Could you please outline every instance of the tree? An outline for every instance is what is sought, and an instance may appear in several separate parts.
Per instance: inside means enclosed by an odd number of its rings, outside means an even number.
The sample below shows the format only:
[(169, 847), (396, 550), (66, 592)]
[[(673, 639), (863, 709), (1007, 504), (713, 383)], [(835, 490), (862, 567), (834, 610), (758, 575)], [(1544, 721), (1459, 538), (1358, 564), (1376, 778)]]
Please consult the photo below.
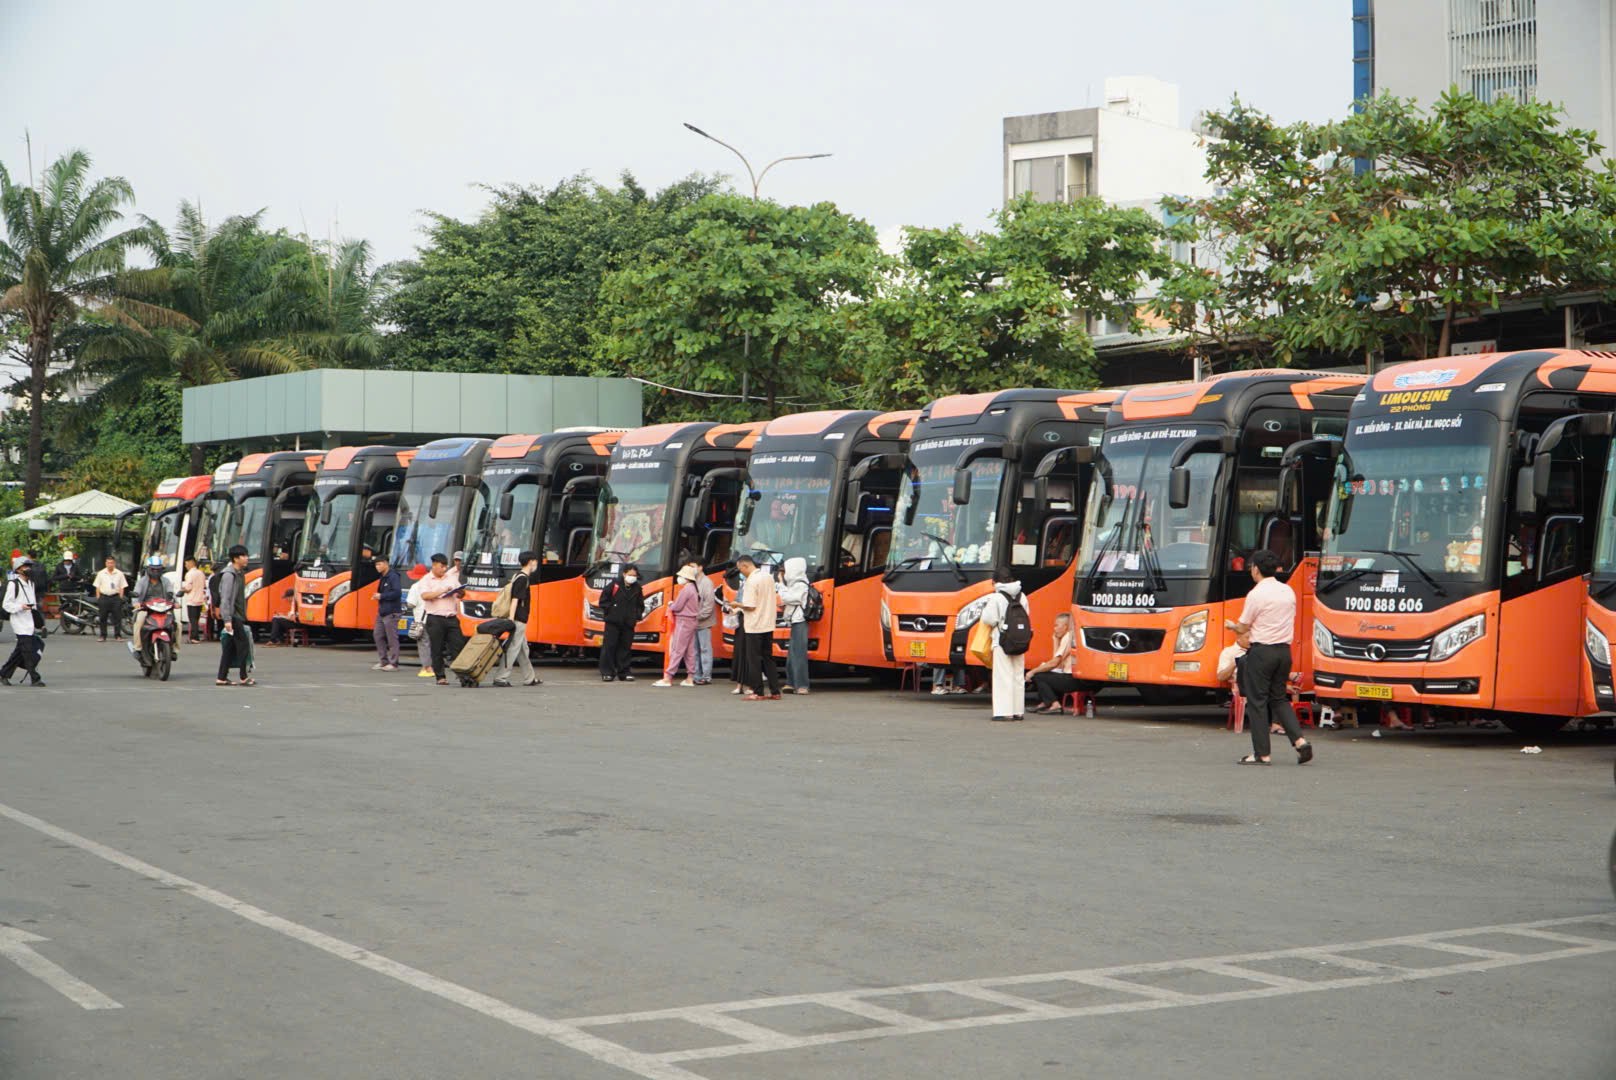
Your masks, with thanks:
[[(641, 264), (608, 276), (603, 286), (601, 355), (616, 371), (697, 392), (749, 396), (730, 411), (743, 416), (773, 416), (782, 397), (794, 405), (850, 396), (857, 379), (842, 361), (851, 308), (872, 292), (882, 260), (874, 229), (826, 202), (803, 208), (735, 195), (711, 195), (676, 216), (674, 236), (655, 246)], [(713, 415), (713, 405), (703, 404), (702, 415)]]
[(290, 332), (291, 343), (314, 366), (339, 367), (374, 367), (383, 360), (383, 339), (377, 329), (383, 279), (372, 267), (372, 255), (368, 241), (354, 240), (323, 245), (301, 238), (304, 255), (294, 263), (305, 279), (288, 283), (288, 292), (298, 294), (303, 301), (294, 315), (300, 325)]
[(30, 414), (24, 500), (31, 508), (38, 500), (41, 482), (46, 387), (59, 332), (87, 311), (136, 334), (149, 335), (148, 325), (173, 325), (180, 321), (175, 315), (132, 294), (124, 271), (127, 251), (148, 242), (144, 226), (112, 232), (122, 222), (122, 207), (134, 199), (128, 181), (115, 177), (90, 182), (90, 156), (75, 149), (46, 167), (39, 190), (15, 183), (0, 164), (0, 215), (5, 221), (6, 240), (0, 243), (0, 311), (18, 312), (27, 326), (28, 391)]
[(397, 328), (386, 337), (385, 352), (392, 366), (403, 369), (530, 374), (591, 374), (596, 364), (595, 313), (602, 277), (635, 261), (649, 244), (670, 234), (676, 213), (719, 187), (718, 179), (693, 175), (651, 196), (626, 172), (615, 190), (578, 175), (551, 188), (514, 186), (490, 190), (491, 205), (476, 221), (462, 222), (441, 214), (430, 216), (426, 244), (416, 259), (385, 268), (391, 290), (382, 305), (383, 321)]
[(995, 214), (996, 231), (971, 234), (959, 227), (906, 230), (901, 263), (879, 296), (860, 310), (851, 345), (862, 360), (864, 400), (870, 406), (918, 405), (942, 395), (1026, 384), (1081, 388), (1095, 383), (1094, 348), (1086, 327), (1088, 317), (1103, 316), (1135, 327), (1139, 323), (1134, 301), (1146, 279), (1166, 273), (1168, 263), (1160, 248), (1163, 226), (1144, 210), (1118, 208), (1093, 198), (1067, 203), (1039, 202), (1028, 194)]
[(1176, 202), (1218, 256), (1211, 265), (1181, 267), (1163, 287), (1155, 309), (1213, 353), (1289, 359), (1305, 349), (1350, 354), (1394, 348), (1409, 359), (1448, 353), (1456, 320), (1497, 310), (1503, 302), (1616, 286), (1616, 271), (1608, 254), (1616, 237), (1616, 189), (1592, 133), (1562, 127), (1557, 107), (1502, 98), (1489, 103), (1452, 90), (1425, 112), (1409, 101), (1383, 95), (1337, 123), (1282, 125), (1238, 102), (1209, 118), (1208, 177), (1220, 190), (1212, 197)]

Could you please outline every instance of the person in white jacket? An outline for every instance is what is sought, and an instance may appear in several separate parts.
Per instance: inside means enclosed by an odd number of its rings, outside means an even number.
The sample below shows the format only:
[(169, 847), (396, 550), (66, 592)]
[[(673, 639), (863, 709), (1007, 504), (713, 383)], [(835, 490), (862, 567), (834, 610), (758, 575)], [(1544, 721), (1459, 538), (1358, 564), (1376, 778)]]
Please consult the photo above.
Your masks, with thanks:
[(421, 667), (417, 677), (429, 678), (434, 677), (430, 656), (430, 644), (425, 629), (425, 610), (422, 595), (428, 580), (428, 576), (424, 575), (412, 584), (405, 597), (405, 602), (412, 614), (412, 630), (417, 645), (418, 657)]
[(1001, 569), (994, 572), (995, 589), (979, 617), (992, 631), (992, 720), (997, 721), (1019, 721), (1024, 719), (1026, 691), (1024, 670), (1025, 666), (1025, 653), (1007, 654), (1001, 647), (1000, 640), (1002, 627), (1011, 604), (1015, 604), (1030, 615), (1021, 585), (1008, 570)]
[(807, 578), (807, 560), (801, 557), (789, 557), (784, 562), (784, 584), (780, 592), (783, 615), (790, 629), (786, 665), (785, 693), (809, 694), (808, 647), (809, 627), (804, 608), (809, 590), (813, 587)]
[(13, 651), (0, 669), (0, 684), (10, 685), (10, 678), (20, 667), (27, 671), (31, 685), (41, 687), (46, 684), (37, 671), (41, 645), (36, 626), (38, 612), (34, 578), (39, 569), (38, 564), (24, 558), (15, 563), (13, 576), (8, 579), (5, 585), (3, 606), (16, 636), (16, 642)]

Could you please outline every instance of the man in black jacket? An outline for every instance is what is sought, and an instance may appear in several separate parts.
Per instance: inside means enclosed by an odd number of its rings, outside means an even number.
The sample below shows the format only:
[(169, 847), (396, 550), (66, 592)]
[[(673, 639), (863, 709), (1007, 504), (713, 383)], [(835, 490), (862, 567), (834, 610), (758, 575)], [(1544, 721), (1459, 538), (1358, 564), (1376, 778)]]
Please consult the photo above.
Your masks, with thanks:
[(373, 638), (380, 658), (372, 670), (398, 671), (399, 648), (398, 621), (403, 608), (404, 592), (400, 575), (392, 569), (386, 556), (373, 558), (373, 579), (377, 584), (377, 614), (373, 630)]
[(515, 625), (505, 653), (500, 660), (500, 669), (493, 682), (493, 686), (510, 687), (513, 669), (519, 665), (525, 674), (523, 686), (542, 685), (532, 666), (527, 631), (530, 615), (532, 588), (539, 564), (538, 553), (525, 549), (519, 556), (519, 569), (509, 583), (512, 604), (509, 617)]
[(601, 593), (600, 604), (603, 614), (604, 628), (599, 666), (602, 682), (635, 681), (630, 668), (635, 625), (643, 615), (643, 592), (637, 567), (630, 565), (624, 569), (619, 579), (608, 584)]

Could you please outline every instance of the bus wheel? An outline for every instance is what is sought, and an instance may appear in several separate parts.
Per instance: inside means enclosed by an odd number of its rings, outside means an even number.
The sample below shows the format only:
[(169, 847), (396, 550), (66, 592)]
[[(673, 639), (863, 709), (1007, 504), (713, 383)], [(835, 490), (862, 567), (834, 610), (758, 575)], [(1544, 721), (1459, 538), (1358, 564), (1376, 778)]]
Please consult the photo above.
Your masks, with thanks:
[(1555, 734), (1567, 723), (1570, 718), (1540, 715), (1516, 714), (1503, 714), (1498, 717), (1509, 730), (1518, 735), (1530, 738), (1542, 738)]

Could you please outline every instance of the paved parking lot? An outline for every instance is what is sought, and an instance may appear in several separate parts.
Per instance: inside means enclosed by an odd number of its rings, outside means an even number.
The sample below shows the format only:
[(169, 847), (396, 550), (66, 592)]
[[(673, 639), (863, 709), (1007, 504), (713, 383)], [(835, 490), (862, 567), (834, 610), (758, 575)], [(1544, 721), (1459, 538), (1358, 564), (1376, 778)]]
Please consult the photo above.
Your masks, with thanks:
[(464, 691), (371, 671), (361, 649), (263, 650), (256, 689), (213, 688), (213, 649), (185, 654), (171, 684), (146, 683), (116, 647), (52, 637), (44, 690), (0, 688), (0, 1075), (15, 1080), (76, 1077), (1087, 1077), (1506, 1076), (1608, 1077), (1616, 1073), (1616, 913), (1604, 861), (1616, 819), (1611, 736), (1574, 735), (1527, 756), (1508, 732), (1322, 733), (1313, 766), (1234, 767), (1246, 744), (1208, 711), (1185, 714), (1103, 701), (1099, 717), (991, 725), (985, 699), (938, 700), (849, 682), (785, 703), (743, 704), (720, 690), (600, 684), (586, 667), (549, 667), (543, 689)]

